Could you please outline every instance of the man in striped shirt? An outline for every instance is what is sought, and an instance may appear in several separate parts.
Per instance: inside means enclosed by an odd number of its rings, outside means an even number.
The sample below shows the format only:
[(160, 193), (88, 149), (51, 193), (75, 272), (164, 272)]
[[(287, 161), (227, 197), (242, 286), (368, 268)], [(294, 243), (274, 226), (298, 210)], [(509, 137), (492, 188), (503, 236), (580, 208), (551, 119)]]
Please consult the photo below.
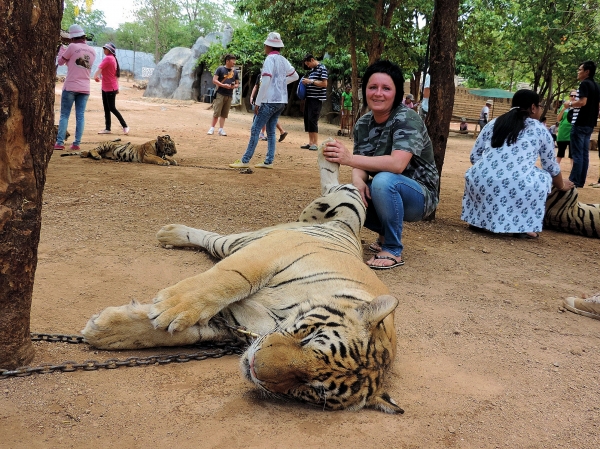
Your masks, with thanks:
[(314, 151), (318, 150), (318, 120), (321, 112), (323, 101), (326, 100), (328, 72), (325, 66), (317, 61), (312, 54), (307, 54), (304, 59), (304, 64), (311, 70), (309, 74), (303, 78), (302, 82), (306, 85), (306, 96), (304, 108), (304, 118), (305, 132), (308, 132), (309, 138), (309, 144), (300, 147)]

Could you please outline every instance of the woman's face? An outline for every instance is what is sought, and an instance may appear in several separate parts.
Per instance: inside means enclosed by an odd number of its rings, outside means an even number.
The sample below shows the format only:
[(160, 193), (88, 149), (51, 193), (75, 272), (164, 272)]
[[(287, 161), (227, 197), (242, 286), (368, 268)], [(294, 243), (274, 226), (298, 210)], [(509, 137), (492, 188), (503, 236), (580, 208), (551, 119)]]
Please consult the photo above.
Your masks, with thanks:
[(532, 104), (531, 109), (530, 117), (537, 120), (540, 118), (543, 110), (539, 105)]
[(393, 80), (389, 75), (382, 73), (374, 73), (369, 79), (366, 88), (366, 98), (367, 104), (374, 114), (389, 113), (392, 109), (396, 94), (396, 89)]

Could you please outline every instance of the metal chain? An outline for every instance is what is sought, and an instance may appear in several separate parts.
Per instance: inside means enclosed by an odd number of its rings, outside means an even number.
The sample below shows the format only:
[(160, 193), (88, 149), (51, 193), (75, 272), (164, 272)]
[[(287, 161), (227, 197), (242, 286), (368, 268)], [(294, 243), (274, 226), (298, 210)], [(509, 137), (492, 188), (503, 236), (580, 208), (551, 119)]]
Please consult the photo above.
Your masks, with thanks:
[[(81, 363), (73, 361), (66, 361), (60, 364), (42, 364), (35, 367), (27, 366), (18, 368), (14, 370), (0, 370), (0, 379), (5, 379), (13, 377), (23, 377), (35, 374), (48, 374), (56, 372), (90, 371), (102, 369), (115, 369), (121, 367), (148, 366), (157, 364), (162, 365), (172, 363), (182, 363), (194, 360), (204, 360), (210, 358), (219, 358), (226, 355), (241, 355), (244, 351), (249, 336), (258, 336), (241, 327), (236, 327), (226, 324), (230, 328), (244, 335), (241, 339), (236, 341), (226, 341), (192, 345), (200, 350), (190, 353), (166, 354), (154, 355), (146, 357), (111, 358), (101, 362), (94, 360), (87, 360)], [(79, 335), (46, 334), (40, 333), (31, 333), (31, 341), (57, 342), (75, 344), (86, 344), (84, 337)]]

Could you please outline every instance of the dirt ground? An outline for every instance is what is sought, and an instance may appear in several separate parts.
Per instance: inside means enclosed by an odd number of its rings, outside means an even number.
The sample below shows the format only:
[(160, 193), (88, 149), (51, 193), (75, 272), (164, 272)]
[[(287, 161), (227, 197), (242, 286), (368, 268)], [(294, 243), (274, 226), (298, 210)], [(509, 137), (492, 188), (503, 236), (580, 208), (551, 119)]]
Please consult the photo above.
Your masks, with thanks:
[[(460, 219), (463, 179), (473, 138), (450, 137), (443, 171), (441, 200), (435, 222), (407, 223), (404, 233), (406, 266), (378, 274), (401, 302), (396, 314), (398, 356), (388, 377), (390, 394), (407, 412), (395, 417), (371, 410), (355, 412), (327, 412), (300, 404), (263, 399), (240, 376), (237, 356), (186, 363), (13, 378), (0, 381), (0, 448), (108, 447), (301, 448), (596, 448), (600, 446), (600, 322), (561, 310), (562, 297), (600, 292), (600, 241), (545, 230), (537, 242), (472, 233)], [(226, 166), (242, 155), (248, 140), (251, 115), (233, 111), (225, 126), (228, 137), (206, 136), (212, 114), (203, 103), (147, 99), (129, 83), (124, 83), (116, 104), (132, 130), (127, 139), (138, 144), (167, 133), (177, 142), (179, 167), (167, 167), (63, 157), (56, 151), (50, 162), (44, 196), (43, 222), (31, 317), (31, 332), (77, 334), (90, 316), (108, 306), (125, 304), (132, 299), (149, 302), (158, 290), (211, 267), (214, 262), (205, 252), (161, 248), (154, 235), (163, 224), (182, 223), (223, 233), (245, 231), (296, 219), (301, 209), (320, 193), (315, 153), (298, 148), (307, 141), (301, 119), (284, 117), (281, 121), (290, 135), (278, 145), (274, 171), (257, 169), (248, 176)], [(106, 352), (79, 345), (38, 342), (34, 364), (159, 354), (169, 350)], [(93, 93), (87, 106), (83, 148), (90, 148), (105, 137), (96, 134), (104, 125), (99, 86), (92, 82)], [(600, 189), (584, 188), (580, 195), (585, 202), (600, 203)], [(592, 153), (588, 182), (596, 181), (598, 158)], [(337, 126), (322, 123), (320, 137), (336, 136)], [(261, 162), (266, 152), (266, 142), (260, 142), (253, 163)], [(113, 118), (113, 137), (124, 138)], [(374, 241), (374, 234), (364, 230), (364, 243)], [(349, 181), (350, 171), (342, 168), (342, 181)], [(74, 135), (74, 115), (68, 129)]]

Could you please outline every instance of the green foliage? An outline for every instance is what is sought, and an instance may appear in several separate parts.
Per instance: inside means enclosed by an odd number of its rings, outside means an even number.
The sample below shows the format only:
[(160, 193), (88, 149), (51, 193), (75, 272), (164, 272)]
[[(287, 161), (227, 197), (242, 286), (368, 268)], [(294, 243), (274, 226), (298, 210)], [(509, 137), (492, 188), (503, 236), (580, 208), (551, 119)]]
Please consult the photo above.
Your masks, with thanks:
[(544, 97), (555, 98), (576, 84), (576, 66), (585, 59), (599, 60), (600, 48), (596, 36), (599, 0), (584, 2), (573, 2), (569, 0), (554, 0), (550, 3), (531, 0), (510, 1), (506, 0), (465, 0), (460, 22), (459, 49), (457, 56), (457, 72), (468, 79), (471, 87), (499, 87), (515, 89), (517, 82), (527, 82)]
[(72, 24), (80, 24), (88, 36), (94, 36), (96, 41), (106, 27), (106, 23), (104, 14), (102, 11), (92, 8), (88, 12), (85, 0), (74, 1), (72, 0), (64, 0), (64, 7), (63, 16), (61, 24), (62, 29), (67, 30)]

